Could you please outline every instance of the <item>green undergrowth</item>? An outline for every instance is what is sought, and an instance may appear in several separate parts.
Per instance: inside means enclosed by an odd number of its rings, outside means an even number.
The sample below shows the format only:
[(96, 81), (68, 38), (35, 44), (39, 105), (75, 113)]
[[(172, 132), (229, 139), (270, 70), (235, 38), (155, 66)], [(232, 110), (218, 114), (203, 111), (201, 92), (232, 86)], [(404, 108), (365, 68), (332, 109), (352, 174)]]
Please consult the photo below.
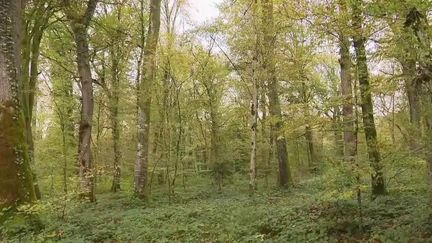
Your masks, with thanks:
[[(1, 226), (1, 242), (262, 242), (431, 242), (432, 223), (427, 205), (426, 188), (418, 184), (403, 185), (404, 181), (409, 182), (412, 175), (406, 173), (404, 178), (390, 188), (388, 195), (371, 200), (370, 195), (363, 192), (360, 210), (357, 198), (348, 193), (339, 192), (347, 197), (333, 197), (328, 183), (330, 174), (319, 176), (306, 180), (287, 190), (263, 189), (251, 197), (242, 181), (237, 181), (219, 191), (205, 179), (192, 179), (183, 187), (179, 185), (175, 193), (170, 197), (166, 196), (165, 188), (155, 188), (152, 193), (152, 198), (145, 202), (133, 198), (129, 192), (98, 194), (98, 202), (94, 204), (79, 202), (73, 198), (61, 197), (51, 200), (46, 200), (34, 206), (22, 208), (14, 217), (9, 217)], [(38, 220), (29, 220), (29, 215), (38, 215)], [(366, 183), (362, 188), (366, 192), (368, 189)]]

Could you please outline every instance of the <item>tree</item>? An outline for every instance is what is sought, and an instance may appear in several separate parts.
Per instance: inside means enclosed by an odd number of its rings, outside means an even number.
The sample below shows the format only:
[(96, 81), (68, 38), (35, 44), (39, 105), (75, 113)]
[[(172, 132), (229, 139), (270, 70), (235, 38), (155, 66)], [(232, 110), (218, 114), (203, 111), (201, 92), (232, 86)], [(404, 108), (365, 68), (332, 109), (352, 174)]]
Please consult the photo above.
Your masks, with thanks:
[(150, 0), (150, 20), (144, 52), (142, 78), (138, 86), (138, 133), (137, 156), (135, 166), (135, 178), (134, 189), (137, 196), (141, 198), (146, 198), (146, 189), (148, 178), (147, 174), (149, 161), (149, 149), (150, 127), (150, 118), (152, 94), (152, 86), (155, 78), (156, 70), (156, 52), (158, 43), (160, 27), (161, 4), (161, 0)]
[(252, 193), (257, 190), (257, 140), (258, 118), (258, 113), (259, 95), (257, 75), (257, 58), (253, 57), (252, 69), (252, 73), (251, 77), (252, 81), (252, 99), (250, 108), (251, 124), (251, 154), (249, 170), (249, 178), (250, 176), (249, 185), (250, 189)]
[(124, 85), (128, 70), (128, 62), (131, 52), (131, 45), (127, 44), (129, 35), (126, 30), (127, 26), (132, 24), (125, 13), (131, 10), (127, 1), (116, 1), (114, 7), (110, 8), (103, 6), (103, 14), (95, 22), (95, 27), (97, 30), (96, 36), (92, 40), (96, 55), (92, 63), (99, 79), (98, 84), (103, 92), (99, 94), (96, 89), (95, 94), (101, 101), (97, 109), (101, 108), (106, 106), (109, 120), (112, 139), (113, 165), (112, 163), (112, 182), (111, 191), (116, 192), (120, 190), (121, 174), (122, 170), (121, 163), (123, 152), (121, 146), (121, 125), (122, 121), (121, 116), (122, 111), (125, 107), (120, 103), (120, 99), (123, 95)]
[[(340, 68), (341, 92), (343, 99), (342, 111), (343, 119), (344, 160), (353, 162), (357, 153), (357, 137), (355, 129), (354, 103), (353, 92), (353, 76), (352, 61), (350, 52), (350, 48), (352, 43), (346, 33), (346, 28), (339, 28), (338, 34), (339, 48), (339, 52), (340, 56), (339, 60)], [(340, 13), (343, 17), (348, 10), (345, 0), (340, 0), (339, 3)]]
[(367, 64), (366, 47), (366, 37), (364, 36), (363, 21), (363, 15), (362, 11), (363, 7), (363, 0), (355, 0), (352, 4), (352, 12), (353, 16), (352, 18), (354, 31), (353, 40), (356, 56), (356, 61), (361, 99), (361, 104), (364, 130), (366, 139), (369, 159), (373, 171), (371, 175), (372, 181), (372, 193), (374, 196), (381, 195), (386, 193), (385, 183), (381, 161), (381, 154), (380, 154), (375, 123), (373, 107), (371, 86), (370, 85), (369, 72)]
[(0, 207), (10, 206), (16, 203), (20, 203), (31, 202), (35, 200), (36, 196), (33, 183), (33, 178), (30, 166), (28, 149), (26, 145), (25, 132), (25, 124), (23, 113), (24, 108), (22, 99), (23, 89), (21, 81), (22, 71), (20, 67), (21, 63), (21, 35), (23, 19), (22, 12), (25, 5), (20, 1), (8, 0), (0, 1)]
[[(45, 30), (48, 27), (50, 19), (56, 10), (54, 2), (42, 0), (34, 0), (28, 14), (25, 15), (25, 27), (23, 33), (22, 67), (22, 81), (24, 90), (22, 99), (26, 131), (26, 139), (29, 152), (30, 163), (34, 165), (34, 144), (32, 124), (34, 121), (33, 112), (35, 108), (35, 96), (37, 83), (39, 72), (40, 47)], [(36, 173), (33, 176), (35, 186), (35, 190), (37, 198), (40, 199), (41, 195), (40, 189), (36, 177)]]
[(273, 17), (273, 0), (263, 0), (261, 3), (262, 13), (263, 53), (262, 62), (261, 64), (264, 71), (264, 76), (267, 84), (269, 103), (269, 109), (270, 115), (275, 119), (275, 124), (272, 126), (274, 137), (276, 141), (276, 147), (279, 171), (278, 182), (281, 187), (285, 187), (292, 183), (292, 178), (288, 160), (287, 147), (287, 142), (284, 134), (282, 116), (281, 107), (279, 97), (279, 86), (274, 57), (275, 55), (275, 47), (276, 35)]
[[(50, 80), (52, 84), (51, 93), (53, 106), (55, 113), (55, 117), (54, 121), (58, 124), (61, 135), (61, 143), (63, 190), (65, 194), (70, 192), (69, 177), (72, 171), (77, 166), (72, 166), (76, 160), (76, 150), (73, 148), (77, 147), (77, 140), (74, 134), (75, 130), (75, 121), (78, 116), (79, 101), (75, 98), (74, 85), (76, 81), (74, 69), (67, 67), (73, 67), (75, 62), (73, 51), (68, 51), (74, 49), (73, 37), (67, 27), (63, 23), (57, 22), (49, 27), (46, 32), (45, 44), (48, 46), (42, 54), (43, 57), (49, 57), (48, 63), (50, 72)], [(43, 145), (36, 148), (38, 152), (43, 152)], [(44, 83), (49, 81), (44, 80)]]
[(71, 0), (63, 0), (64, 7), (64, 11), (69, 21), (69, 24), (73, 33), (76, 46), (76, 59), (81, 87), (80, 88), (82, 96), (81, 99), (81, 118), (79, 126), (79, 139), (78, 160), (81, 183), (82, 196), (88, 198), (92, 203), (96, 200), (94, 192), (94, 182), (91, 146), (93, 111), (94, 107), (93, 92), (93, 80), (91, 72), (88, 35), (87, 31), (96, 8), (98, 0), (91, 0), (87, 1), (87, 5), (84, 10), (84, 14), (79, 14), (82, 10), (82, 2)]

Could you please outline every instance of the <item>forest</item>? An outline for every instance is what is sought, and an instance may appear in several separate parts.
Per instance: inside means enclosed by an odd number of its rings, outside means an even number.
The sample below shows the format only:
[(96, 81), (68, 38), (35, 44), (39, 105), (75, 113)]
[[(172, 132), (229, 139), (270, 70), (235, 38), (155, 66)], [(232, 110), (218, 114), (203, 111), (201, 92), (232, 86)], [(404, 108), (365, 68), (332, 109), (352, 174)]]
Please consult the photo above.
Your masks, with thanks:
[(428, 0), (0, 0), (0, 242), (334, 242), (432, 242), (432, 1)]

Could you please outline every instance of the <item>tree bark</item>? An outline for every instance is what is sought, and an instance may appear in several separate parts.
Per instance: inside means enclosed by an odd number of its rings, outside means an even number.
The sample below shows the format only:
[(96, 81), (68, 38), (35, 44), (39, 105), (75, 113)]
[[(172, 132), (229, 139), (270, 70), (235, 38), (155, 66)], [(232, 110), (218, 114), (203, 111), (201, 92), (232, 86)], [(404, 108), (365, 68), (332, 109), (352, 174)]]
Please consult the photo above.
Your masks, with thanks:
[(21, 34), (22, 26), (22, 13), (23, 7), (21, 1), (9, 0), (4, 0), (0, 2), (0, 106), (0, 208), (13, 205), (17, 203), (33, 202), (36, 198), (32, 174), (29, 161), (29, 155), (26, 144), (25, 135), (25, 123), (23, 115), (22, 93), (21, 74), (21, 50), (20, 46), (22, 38)]
[(314, 139), (313, 132), (310, 126), (310, 125), (307, 124), (305, 127), (305, 137), (307, 145), (307, 149), (309, 156), (309, 164), (308, 166), (311, 171), (314, 171), (318, 169), (317, 166), (318, 159), (315, 146), (314, 143)]
[(279, 85), (277, 78), (274, 58), (275, 52), (275, 36), (273, 14), (273, 0), (261, 0), (263, 15), (262, 25), (263, 31), (263, 48), (264, 50), (262, 66), (268, 83), (269, 111), (270, 115), (276, 121), (272, 127), (275, 140), (279, 170), (278, 181), (279, 186), (286, 187), (292, 183), (292, 178), (288, 159), (287, 148), (287, 144), (283, 129), (282, 115), (278, 91)]
[(383, 167), (381, 163), (381, 157), (378, 144), (376, 128), (375, 124), (373, 106), (371, 90), (369, 78), (369, 73), (367, 64), (366, 47), (365, 49), (366, 39), (363, 34), (362, 0), (355, 0), (353, 4), (353, 25), (355, 32), (353, 37), (356, 56), (360, 93), (361, 94), (363, 123), (370, 163), (373, 170), (371, 175), (372, 181), (372, 192), (373, 196), (382, 195), (386, 193), (383, 171)]
[(249, 188), (251, 193), (254, 193), (257, 189), (257, 163), (256, 159), (257, 155), (257, 137), (258, 115), (258, 84), (256, 74), (257, 70), (256, 69), (256, 64), (257, 60), (254, 56), (252, 66), (252, 81), (253, 89), (252, 100), (250, 109), (251, 121), (251, 155), (250, 159), (249, 178), (250, 176), (249, 183)]
[(306, 142), (306, 149), (308, 153), (308, 166), (311, 171), (318, 169), (317, 166), (318, 159), (315, 146), (314, 143), (314, 136), (310, 123), (310, 110), (309, 106), (310, 100), (308, 91), (309, 91), (307, 86), (306, 85), (305, 81), (304, 80), (301, 84), (301, 91), (302, 103), (304, 106), (303, 110), (306, 123), (305, 128), (305, 134), (304, 134)]
[(119, 95), (120, 89), (119, 64), (116, 55), (110, 54), (114, 55), (110, 58), (113, 58), (112, 63), (112, 91), (110, 95), (110, 114), (112, 129), (113, 151), (114, 155), (113, 174), (113, 180), (112, 184), (111, 191), (116, 192), (121, 189), (120, 185), (121, 177), (121, 164), (120, 166), (122, 155), (120, 145), (120, 131), (119, 108)]
[(94, 106), (93, 87), (93, 79), (91, 74), (88, 37), (87, 29), (94, 14), (98, 0), (89, 0), (85, 12), (83, 16), (77, 16), (76, 10), (74, 8), (68, 0), (63, 0), (66, 8), (65, 11), (74, 35), (74, 38), (76, 46), (76, 60), (78, 68), (79, 79), (81, 86), (81, 116), (79, 126), (79, 132), (78, 159), (81, 190), (81, 196), (86, 198), (92, 202), (96, 201), (94, 189), (95, 190), (93, 165), (91, 148), (92, 126), (92, 122)]
[[(120, 190), (121, 188), (120, 184), (121, 180), (121, 164), (122, 152), (120, 146), (120, 123), (119, 112), (120, 86), (121, 72), (122, 72), (120, 64), (121, 57), (121, 53), (120, 40), (116, 38), (112, 41), (116, 44), (110, 49), (111, 67), (111, 91), (107, 91), (109, 100), (110, 112), (110, 117), (112, 129), (113, 152), (114, 154), (113, 173), (113, 177), (111, 191), (116, 192)], [(118, 8), (117, 21), (121, 22), (121, 9)], [(117, 35), (121, 36), (120, 31)]]
[(135, 167), (135, 182), (134, 189), (137, 196), (144, 199), (146, 195), (147, 182), (148, 178), (147, 174), (149, 161), (149, 145), (150, 127), (151, 95), (152, 87), (156, 72), (156, 53), (159, 36), (160, 24), (161, 0), (150, 0), (150, 20), (144, 52), (143, 65), (143, 75), (139, 85), (138, 100), (138, 134), (137, 157)]
[(82, 99), (81, 102), (82, 107), (81, 114), (81, 118), (79, 126), (79, 149), (78, 160), (80, 168), (81, 188), (83, 190), (83, 194), (91, 201), (95, 201), (94, 188), (94, 181), (91, 147), (92, 123), (94, 104), (93, 89), (91, 72), (89, 62), (89, 56), (88, 39), (86, 29), (79, 28), (74, 28), (75, 41), (77, 46), (77, 56), (78, 70), (80, 78)]
[[(357, 136), (355, 132), (355, 119), (354, 110), (353, 103), (354, 105), (353, 90), (352, 65), (351, 55), (349, 50), (351, 46), (350, 39), (341, 32), (338, 37), (339, 37), (339, 51), (340, 57), (339, 61), (340, 67), (341, 91), (343, 99), (342, 115), (343, 117), (343, 135), (344, 147), (343, 145), (344, 160), (348, 162), (353, 162), (357, 154), (357, 148), (356, 144)], [(345, 5), (341, 5), (341, 9), (346, 9)]]

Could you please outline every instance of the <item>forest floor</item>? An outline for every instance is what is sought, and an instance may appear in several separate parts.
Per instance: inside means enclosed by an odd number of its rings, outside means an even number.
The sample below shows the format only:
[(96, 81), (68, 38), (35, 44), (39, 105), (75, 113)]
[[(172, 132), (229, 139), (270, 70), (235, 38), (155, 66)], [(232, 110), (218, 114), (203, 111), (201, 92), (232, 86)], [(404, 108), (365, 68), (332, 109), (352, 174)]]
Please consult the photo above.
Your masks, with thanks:
[[(371, 200), (368, 194), (363, 194), (362, 207), (360, 211), (356, 198), (349, 191), (345, 191), (346, 198), (335, 198), (332, 192), (326, 189), (328, 178), (322, 176), (307, 180), (286, 191), (267, 189), (250, 196), (244, 184), (240, 185), (240, 181), (231, 183), (219, 192), (209, 182), (208, 178), (197, 178), (189, 182), (185, 188), (179, 186), (174, 196), (168, 198), (164, 192), (165, 188), (155, 189), (149, 202), (142, 202), (131, 197), (129, 192), (98, 194), (98, 202), (94, 204), (77, 202), (73, 199), (60, 199), (44, 203), (38, 208), (25, 208), (25, 213), (32, 211), (38, 212), (38, 219), (26, 224), (15, 217), (8, 220), (0, 228), (3, 235), (3, 240), (0, 234), (0, 242), (259, 242), (263, 241), (276, 242), (432, 242), (432, 221), (427, 206), (426, 188), (418, 185), (392, 187), (387, 196)], [(345, 195), (338, 190), (337, 195)], [(405, 180), (410, 180), (408, 175)]]

